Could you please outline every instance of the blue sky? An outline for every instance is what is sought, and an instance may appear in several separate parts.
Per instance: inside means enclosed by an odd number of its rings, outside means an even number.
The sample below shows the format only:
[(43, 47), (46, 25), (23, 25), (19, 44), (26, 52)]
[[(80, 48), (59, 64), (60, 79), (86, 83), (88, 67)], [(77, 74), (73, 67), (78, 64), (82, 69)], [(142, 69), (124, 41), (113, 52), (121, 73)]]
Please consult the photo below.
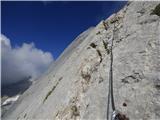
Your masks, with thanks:
[(126, 3), (121, 1), (91, 2), (65, 2), (67, 1), (59, 2), (6, 2), (1, 2), (1, 26), (2, 34), (8, 37), (11, 41), (12, 46), (21, 46), (24, 42), (29, 43), (34, 42), (37, 48), (44, 50), (42, 51), (47, 51), (51, 52), (55, 60), (59, 56), (68, 45), (82, 32), (92, 26), (96, 25), (103, 19), (105, 19), (115, 12), (122, 8)]

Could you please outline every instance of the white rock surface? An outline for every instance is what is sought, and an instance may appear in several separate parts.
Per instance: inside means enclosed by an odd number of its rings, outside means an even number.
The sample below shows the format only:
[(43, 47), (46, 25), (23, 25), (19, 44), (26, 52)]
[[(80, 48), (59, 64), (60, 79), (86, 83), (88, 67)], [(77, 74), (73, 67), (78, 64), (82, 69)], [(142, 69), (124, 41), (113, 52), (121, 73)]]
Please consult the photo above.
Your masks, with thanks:
[(107, 106), (108, 82), (108, 77), (110, 61), (110, 47), (109, 47), (113, 29), (113, 25), (115, 22), (116, 28), (114, 39), (113, 54), (114, 59), (113, 63), (114, 91), (115, 102), (116, 108), (127, 116), (131, 120), (160, 120), (160, 16), (151, 14), (153, 10), (160, 2), (129, 2), (121, 11), (105, 20), (105, 22), (108, 27), (107, 32), (104, 28), (103, 22), (99, 23), (95, 28), (91, 28), (80, 35), (64, 52), (56, 62), (50, 68), (46, 74), (45, 74), (24, 93), (10, 111), (3, 116), (3, 119), (12, 120), (12, 119), (19, 120), (24, 119), (47, 120), (64, 119), (70, 120), (70, 119), (93, 120), (106, 120)]

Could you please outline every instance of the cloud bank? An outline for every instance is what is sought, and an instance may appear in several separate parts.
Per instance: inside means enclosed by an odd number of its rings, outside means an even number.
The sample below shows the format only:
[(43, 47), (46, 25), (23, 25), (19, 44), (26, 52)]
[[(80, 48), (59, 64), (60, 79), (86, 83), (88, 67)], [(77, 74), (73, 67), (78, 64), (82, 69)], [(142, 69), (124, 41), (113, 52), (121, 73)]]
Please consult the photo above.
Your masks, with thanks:
[(1, 81), (2, 85), (5, 85), (18, 82), (27, 78), (30, 77), (34, 78), (34, 79), (46, 70), (53, 60), (51, 53), (42, 51), (42, 50), (36, 48), (34, 44), (34, 43), (29, 44), (23, 43), (23, 45), (18, 47), (13, 48), (11, 45), (10, 41), (6, 36), (2, 35), (1, 34), (0, 40), (1, 38), (1, 65), (2, 69), (1, 76)]

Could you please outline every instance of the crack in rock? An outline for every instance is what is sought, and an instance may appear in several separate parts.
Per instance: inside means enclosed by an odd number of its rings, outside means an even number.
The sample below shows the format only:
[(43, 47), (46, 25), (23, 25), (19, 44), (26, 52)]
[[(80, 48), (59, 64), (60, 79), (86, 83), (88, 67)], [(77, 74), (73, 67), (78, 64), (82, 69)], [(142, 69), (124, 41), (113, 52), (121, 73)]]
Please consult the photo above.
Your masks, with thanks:
[(137, 72), (136, 72), (131, 75), (124, 77), (126, 78), (124, 78), (120, 80), (124, 83), (129, 83), (127, 84), (132, 83), (137, 83), (141, 81), (144, 77), (143, 74), (141, 74)]
[(59, 83), (63, 78), (64, 77), (60, 77), (58, 81), (57, 82), (47, 94), (44, 99), (43, 102), (44, 103), (48, 98), (58, 85)]

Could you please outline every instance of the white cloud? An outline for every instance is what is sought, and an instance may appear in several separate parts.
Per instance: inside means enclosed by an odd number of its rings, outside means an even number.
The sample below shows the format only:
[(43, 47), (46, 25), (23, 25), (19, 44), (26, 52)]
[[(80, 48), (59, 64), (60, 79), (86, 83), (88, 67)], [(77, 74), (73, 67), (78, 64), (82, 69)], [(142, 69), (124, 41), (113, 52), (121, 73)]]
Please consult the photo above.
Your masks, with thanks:
[(14, 83), (23, 80), (27, 77), (32, 76), (30, 77), (35, 78), (46, 70), (53, 60), (51, 53), (42, 51), (42, 50), (36, 48), (34, 44), (34, 43), (29, 44), (23, 43), (23, 45), (19, 47), (13, 48), (11, 45), (10, 41), (6, 36), (2, 35), (1, 36), (1, 58), (2, 70), (1, 75), (2, 85), (4, 85)]

